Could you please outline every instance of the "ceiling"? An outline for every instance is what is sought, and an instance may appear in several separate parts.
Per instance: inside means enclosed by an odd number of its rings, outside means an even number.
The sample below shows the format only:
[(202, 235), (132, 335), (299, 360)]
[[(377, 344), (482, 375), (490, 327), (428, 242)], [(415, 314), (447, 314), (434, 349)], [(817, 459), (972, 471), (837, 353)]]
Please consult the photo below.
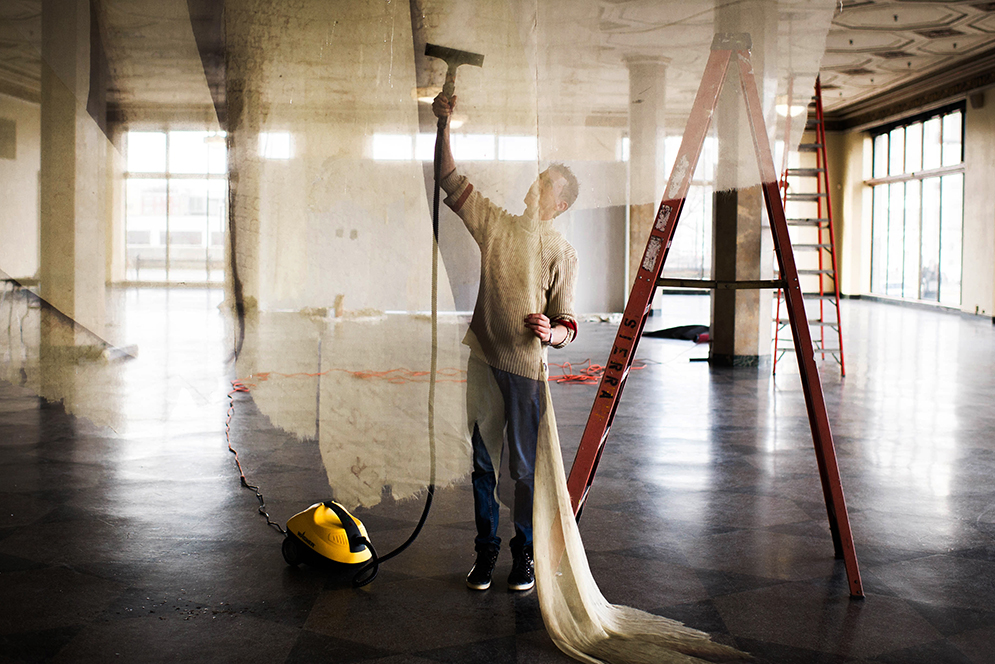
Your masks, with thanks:
[(36, 102), (40, 100), (41, 88), (40, 78), (41, 74), (41, 0), (5, 0), (0, 6), (0, 92), (23, 99)]
[(887, 116), (995, 85), (995, 1), (922, 2), (918, 1), (886, 2), (879, 1), (842, 2), (843, 9), (833, 19), (820, 69), (824, 105), (828, 115), (845, 127), (883, 120)]
[[(824, 103), (831, 128), (861, 127), (909, 110), (995, 85), (995, 1), (927, 1), (841, 0), (832, 18), (820, 67)], [(222, 0), (102, 0), (102, 39), (110, 66), (109, 107), (136, 110), (153, 106), (202, 107), (223, 92), (223, 53), (217, 25)], [(690, 2), (663, 3), (658, 0), (599, 0), (586, 3), (587, 10), (564, 19), (581, 39), (563, 45), (563, 57), (579, 63), (595, 58), (597, 66), (615, 69), (604, 80), (611, 81), (612, 94), (605, 97), (606, 113), (627, 113), (626, 70), (621, 68), (623, 51), (652, 52), (654, 29), (678, 24), (683, 32), (712, 31), (714, 3), (701, 3), (702, 11), (689, 11)], [(0, 4), (0, 92), (37, 102), (41, 94), (41, 0), (3, 0)], [(681, 74), (679, 66), (672, 77), (668, 72), (668, 100), (692, 99), (698, 80)], [(572, 94), (602, 95), (605, 85), (596, 90), (574, 86)]]

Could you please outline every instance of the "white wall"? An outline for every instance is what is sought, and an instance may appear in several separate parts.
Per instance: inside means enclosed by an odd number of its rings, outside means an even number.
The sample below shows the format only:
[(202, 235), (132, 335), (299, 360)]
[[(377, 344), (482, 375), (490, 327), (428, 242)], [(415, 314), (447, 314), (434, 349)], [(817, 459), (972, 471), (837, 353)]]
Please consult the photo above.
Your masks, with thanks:
[(0, 255), (0, 269), (13, 278), (35, 277), (38, 271), (39, 219), (40, 120), (40, 105), (0, 94), (0, 119), (10, 120), (14, 122), (16, 136), (16, 154), (14, 159), (0, 159)]

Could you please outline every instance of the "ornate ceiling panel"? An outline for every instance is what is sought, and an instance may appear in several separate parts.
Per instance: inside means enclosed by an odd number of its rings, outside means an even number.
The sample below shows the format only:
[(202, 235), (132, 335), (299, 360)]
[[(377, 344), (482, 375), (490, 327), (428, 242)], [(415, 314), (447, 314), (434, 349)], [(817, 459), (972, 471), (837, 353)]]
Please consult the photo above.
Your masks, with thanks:
[(874, 104), (909, 105), (901, 99), (903, 90), (910, 99), (918, 95), (920, 103), (927, 92), (938, 98), (943, 96), (943, 87), (947, 85), (947, 93), (964, 94), (975, 88), (993, 84), (985, 74), (995, 60), (995, 2), (961, 1), (870, 1), (848, 3), (844, 0), (834, 19), (827, 40), (827, 48), (821, 67), (825, 107), (828, 115), (866, 117)]

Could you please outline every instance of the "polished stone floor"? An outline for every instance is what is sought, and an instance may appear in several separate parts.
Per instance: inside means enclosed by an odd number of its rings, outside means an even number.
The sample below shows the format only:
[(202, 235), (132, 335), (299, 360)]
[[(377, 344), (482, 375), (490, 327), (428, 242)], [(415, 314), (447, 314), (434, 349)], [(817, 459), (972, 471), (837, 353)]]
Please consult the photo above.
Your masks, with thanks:
[[(678, 619), (771, 663), (995, 663), (995, 328), (989, 319), (868, 301), (845, 301), (847, 377), (829, 360), (822, 377), (867, 598), (849, 599), (843, 562), (835, 560), (797, 371), (789, 356), (777, 371), (713, 368), (700, 360), (707, 350), (690, 342), (645, 338), (639, 348), (646, 367), (632, 373), (581, 526), (594, 575), (607, 599)], [(179, 662), (212, 661), (305, 662), (565, 662), (544, 631), (535, 593), (506, 593), (502, 583), (511, 559), (501, 557), (496, 585), (486, 593), (467, 591), (462, 580), (473, 559), (468, 480), (439, 492), (424, 531), (410, 549), (384, 565), (376, 582), (357, 592), (341, 570), (286, 567), (280, 552), (280, 535), (265, 525), (252, 492), (242, 488), (224, 437), (232, 370), (225, 365), (230, 333), (219, 314), (220, 291), (148, 290), (120, 292), (109, 332), (115, 343), (137, 345), (138, 358), (124, 361), (98, 421), (68, 413), (63, 403), (45, 401), (12, 373), (0, 386), (0, 662)], [(246, 394), (236, 394), (230, 432), (248, 479), (260, 487), (277, 522), (327, 495), (328, 481), (317, 447), (275, 428)], [(387, 499), (374, 508), (357, 510), (381, 550), (401, 543), (417, 519), (421, 504)], [(551, 388), (568, 466), (596, 388), (554, 383)], [(604, 361), (615, 329), (608, 323), (585, 322), (576, 343), (551, 357), (552, 362)], [(665, 295), (650, 328), (707, 323), (707, 298)]]

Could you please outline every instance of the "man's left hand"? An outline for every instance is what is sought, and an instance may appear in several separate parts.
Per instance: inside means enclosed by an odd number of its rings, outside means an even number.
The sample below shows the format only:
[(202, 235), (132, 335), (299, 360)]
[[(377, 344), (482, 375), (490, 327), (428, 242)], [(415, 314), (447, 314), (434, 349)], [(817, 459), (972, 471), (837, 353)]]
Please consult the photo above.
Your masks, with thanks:
[(545, 344), (549, 345), (552, 341), (552, 325), (548, 317), (541, 313), (535, 313), (526, 316), (525, 321), (526, 326)]

